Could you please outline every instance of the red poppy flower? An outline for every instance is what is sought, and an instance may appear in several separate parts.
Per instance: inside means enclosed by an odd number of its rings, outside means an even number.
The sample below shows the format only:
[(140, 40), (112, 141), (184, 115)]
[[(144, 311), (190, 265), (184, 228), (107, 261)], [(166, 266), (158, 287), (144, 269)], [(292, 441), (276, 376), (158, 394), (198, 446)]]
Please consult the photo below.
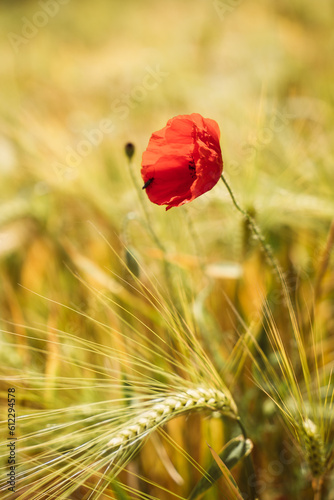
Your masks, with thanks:
[(164, 128), (152, 134), (147, 149), (143, 154), (141, 174), (144, 182), (143, 190), (145, 189), (150, 200), (159, 205), (167, 205), (166, 210), (189, 202), (213, 188), (221, 176), (223, 168), (223, 163), (219, 141), (220, 133), (218, 124), (213, 120), (204, 118), (196, 113), (189, 115), (179, 115), (169, 120)]

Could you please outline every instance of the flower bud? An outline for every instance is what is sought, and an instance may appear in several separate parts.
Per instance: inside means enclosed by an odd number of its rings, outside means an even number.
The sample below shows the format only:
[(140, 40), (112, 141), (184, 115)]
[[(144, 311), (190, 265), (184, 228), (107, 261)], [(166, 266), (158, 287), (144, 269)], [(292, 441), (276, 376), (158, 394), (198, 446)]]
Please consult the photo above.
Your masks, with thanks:
[(133, 143), (129, 142), (125, 145), (125, 153), (127, 157), (131, 160), (131, 159), (133, 156), (135, 151), (135, 147)]

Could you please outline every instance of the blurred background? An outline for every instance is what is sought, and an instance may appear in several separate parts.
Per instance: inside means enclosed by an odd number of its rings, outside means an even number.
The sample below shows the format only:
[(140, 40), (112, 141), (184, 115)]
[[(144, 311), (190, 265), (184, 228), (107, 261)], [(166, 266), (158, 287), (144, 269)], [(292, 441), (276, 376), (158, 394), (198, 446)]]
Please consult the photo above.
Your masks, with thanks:
[[(269, 240), (293, 287), (299, 282), (298, 294), (310, 301), (309, 284), (314, 279), (334, 213), (334, 65), (334, 4), (329, 0), (310, 1), (218, 0), (177, 1), (53, 0), (2, 0), (0, 7), (0, 79), (0, 313), (2, 327), (0, 357), (3, 391), (11, 374), (33, 370), (40, 374), (59, 373), (60, 368), (49, 351), (39, 355), (26, 337), (26, 324), (50, 325), (85, 337), (93, 334), (80, 318), (73, 318), (70, 311), (57, 308), (58, 303), (83, 309), (94, 316), (104, 314), (74, 275), (77, 271), (97, 288), (116, 294), (120, 291), (114, 275), (127, 276), (120, 258), (135, 266), (125, 248), (130, 248), (148, 275), (162, 279), (163, 256), (145, 225), (136, 182), (141, 188), (140, 161), (151, 134), (176, 115), (196, 112), (219, 122), (224, 171), (241, 205), (252, 213)], [(261, 306), (258, 290), (267, 285), (261, 252), (234, 209), (222, 182), (187, 206), (165, 212), (164, 208), (147, 204), (151, 222), (172, 263), (199, 304), (198, 322), (210, 320), (202, 315), (204, 305), (214, 315), (209, 331), (216, 336), (221, 329), (226, 332), (226, 342), (219, 347), (222, 359), (215, 353), (218, 368), (235, 339), (234, 329), (238, 321), (222, 309), (225, 293), (246, 320)], [(332, 333), (334, 326), (332, 304), (334, 285), (333, 276), (327, 272), (319, 315), (319, 326)], [(124, 153), (124, 144), (131, 141), (137, 147), (131, 166)], [(121, 296), (127, 306), (136, 309), (135, 298)], [(285, 321), (278, 312), (278, 324)], [(328, 353), (334, 348), (329, 340)]]
[[(333, 3), (323, 0), (316, 4), (300, 1), (272, 3), (246, 0), (223, 0), (188, 2), (117, 2), (100, 0), (96, 3), (52, 0), (1, 2), (1, 140), (0, 144), (1, 216), (2, 225), (24, 213), (37, 228), (47, 230), (50, 237), (69, 236), (73, 240), (89, 231), (85, 220), (98, 213), (111, 225), (119, 226), (127, 212), (138, 210), (138, 200), (132, 186), (123, 151), (124, 142), (131, 141), (136, 145), (135, 173), (140, 182), (140, 159), (152, 132), (163, 127), (168, 119), (177, 114), (196, 112), (216, 120), (220, 126), (225, 172), (244, 205), (259, 212), (263, 224), (271, 229), (284, 224), (294, 230), (307, 226), (315, 231), (333, 214), (333, 130), (333, 72), (332, 58), (334, 39), (332, 32)], [(232, 243), (229, 227), (234, 229), (234, 219), (221, 208), (208, 221), (207, 210), (214, 202), (223, 203), (226, 193), (222, 185), (186, 207), (209, 251), (212, 238), (221, 237), (220, 254)], [(152, 207), (156, 220), (163, 219), (164, 233), (172, 247), (178, 242), (190, 251), (186, 238), (169, 238), (168, 229), (174, 235), (180, 226), (178, 209), (166, 214), (158, 207)], [(26, 232), (22, 226), (11, 233), (20, 253), (19, 239), (27, 254), (34, 240), (32, 226)], [(2, 237), (2, 255), (7, 246)]]
[[(334, 212), (333, 126), (333, 3), (325, 0), (315, 4), (296, 0), (270, 3), (264, 1), (232, 0), (166, 2), (98, 1), (35, 1), (1, 2), (1, 51), (0, 196), (0, 266), (1, 272), (0, 301), (3, 317), (36, 314), (35, 298), (31, 310), (13, 306), (12, 300), (29, 299), (19, 284), (41, 293), (61, 295), (64, 303), (73, 292), (58, 281), (71, 279), (64, 270), (77, 251), (101, 266), (117, 270), (119, 265), (98, 234), (98, 229), (120, 254), (124, 245), (131, 246), (149, 269), (160, 272), (155, 263), (160, 257), (149, 233), (137, 220), (143, 215), (124, 151), (124, 144), (130, 140), (137, 146), (131, 172), (141, 187), (140, 168), (141, 156), (152, 132), (162, 128), (171, 116), (196, 112), (216, 120), (220, 127), (225, 174), (242, 206), (254, 215), (292, 278), (313, 272), (326, 240), (326, 233)], [(169, 254), (187, 272), (197, 272), (199, 258), (208, 264), (226, 261), (226, 265), (210, 269), (221, 277), (238, 274), (237, 265), (248, 255), (254, 268), (254, 259), (262, 258), (233, 209), (224, 185), (219, 185), (186, 207), (165, 212), (163, 207), (150, 205), (154, 228)]]

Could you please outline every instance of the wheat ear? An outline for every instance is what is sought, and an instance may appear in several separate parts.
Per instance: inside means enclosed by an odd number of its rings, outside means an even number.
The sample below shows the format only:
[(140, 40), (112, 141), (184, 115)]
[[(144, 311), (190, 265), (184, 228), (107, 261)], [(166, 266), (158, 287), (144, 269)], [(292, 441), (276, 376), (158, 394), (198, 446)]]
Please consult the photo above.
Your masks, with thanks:
[(312, 477), (317, 478), (321, 477), (325, 471), (325, 453), (324, 444), (316, 425), (311, 419), (305, 419), (302, 424), (302, 435), (305, 449), (306, 453), (306, 458), (311, 471)]
[(231, 396), (226, 392), (210, 388), (198, 387), (195, 389), (189, 389), (183, 392), (179, 392), (157, 399), (150, 409), (138, 415), (129, 422), (109, 441), (108, 446), (113, 449), (112, 451), (117, 453), (131, 446), (149, 434), (159, 426), (164, 424), (173, 418), (187, 412), (198, 410), (208, 410), (212, 412), (231, 416), (237, 419), (237, 408)]

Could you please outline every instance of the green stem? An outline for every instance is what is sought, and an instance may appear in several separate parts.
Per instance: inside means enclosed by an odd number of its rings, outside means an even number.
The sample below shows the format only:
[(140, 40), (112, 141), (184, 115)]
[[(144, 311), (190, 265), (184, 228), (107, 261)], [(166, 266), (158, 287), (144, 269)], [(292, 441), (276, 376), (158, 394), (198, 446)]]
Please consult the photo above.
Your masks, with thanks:
[(151, 223), (150, 215), (147, 209), (146, 201), (142, 191), (142, 189), (138, 182), (133, 170), (133, 164), (131, 159), (129, 159), (128, 163), (130, 175), (133, 183), (137, 191), (138, 197), (142, 207), (147, 222), (147, 226), (150, 234), (152, 238), (164, 255), (165, 257), (166, 251), (155, 232)]
[[(250, 454), (245, 456), (244, 461), (245, 459), (245, 466), (247, 477), (247, 486), (249, 498), (252, 500), (257, 500), (258, 496), (257, 495), (256, 488), (255, 483), (256, 485), (256, 476), (251, 456)], [(243, 435), (246, 444), (247, 439), (248, 439), (246, 430), (241, 421), (238, 417), (237, 422)]]
[(267, 244), (264, 236), (254, 220), (248, 212), (241, 208), (236, 199), (231, 188), (230, 187), (223, 174), (222, 173), (221, 178), (225, 185), (228, 191), (232, 201), (235, 207), (242, 215), (247, 222), (253, 234), (259, 242), (264, 253), (267, 259), (271, 265), (273, 269), (280, 284), (285, 288), (284, 283), (283, 274), (277, 261), (272, 252), (271, 247)]
[(317, 478), (313, 480), (312, 485), (314, 493), (314, 500), (321, 500), (322, 492), (322, 490), (323, 478)]
[(156, 233), (153, 228), (151, 221), (150, 213), (147, 208), (146, 200), (141, 187), (138, 182), (137, 177), (134, 172), (133, 165), (131, 158), (129, 158), (128, 163), (130, 175), (133, 183), (137, 191), (138, 197), (144, 213), (146, 220), (146, 225), (147, 229), (153, 240), (161, 251), (163, 255), (164, 272), (166, 283), (169, 289), (170, 293), (173, 298), (174, 294), (174, 289), (173, 284), (171, 280), (171, 275), (170, 264), (166, 258), (166, 253), (167, 253), (165, 248), (159, 239)]

